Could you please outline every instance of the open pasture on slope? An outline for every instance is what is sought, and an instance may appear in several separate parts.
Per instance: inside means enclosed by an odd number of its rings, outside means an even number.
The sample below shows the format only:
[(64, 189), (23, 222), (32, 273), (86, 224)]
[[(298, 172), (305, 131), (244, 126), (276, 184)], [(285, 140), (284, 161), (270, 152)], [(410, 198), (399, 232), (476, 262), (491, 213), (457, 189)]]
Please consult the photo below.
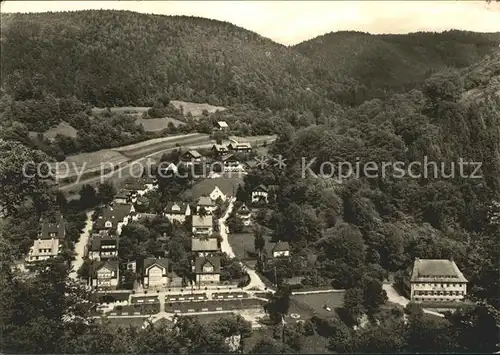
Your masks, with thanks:
[(182, 111), (185, 116), (190, 112), (192, 116), (196, 118), (204, 115), (202, 111), (207, 110), (209, 114), (215, 113), (217, 111), (223, 111), (227, 109), (221, 106), (217, 106), (211, 105), (207, 103), (197, 103), (177, 100), (173, 100), (169, 102), (176, 108), (180, 110), (182, 106)]
[(186, 124), (181, 121), (174, 118), (166, 117), (162, 118), (148, 118), (150, 119), (137, 118), (135, 122), (138, 125), (142, 125), (146, 132), (159, 132), (167, 128), (170, 122), (176, 127), (181, 126)]

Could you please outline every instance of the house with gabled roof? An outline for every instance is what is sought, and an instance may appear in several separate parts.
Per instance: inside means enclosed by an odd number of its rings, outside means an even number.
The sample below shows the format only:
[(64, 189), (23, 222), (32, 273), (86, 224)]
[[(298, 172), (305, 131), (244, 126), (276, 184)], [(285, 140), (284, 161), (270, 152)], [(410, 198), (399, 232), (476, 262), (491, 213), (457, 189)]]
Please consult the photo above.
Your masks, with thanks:
[(151, 289), (166, 288), (169, 284), (169, 262), (167, 258), (148, 258), (144, 260), (143, 277), (143, 287), (146, 289)]
[(242, 152), (247, 153), (252, 151), (252, 147), (250, 143), (232, 142), (228, 145), (228, 147), (229, 151), (240, 152)]
[(47, 260), (56, 257), (60, 253), (62, 246), (59, 239), (55, 238), (49, 239), (38, 239), (34, 240), (32, 245), (26, 258), (26, 261), (29, 263), (37, 262)]
[(119, 281), (119, 261), (115, 259), (111, 260), (94, 262), (91, 267), (92, 269), (91, 285), (99, 290), (106, 289), (116, 289), (118, 285)]
[(450, 302), (463, 301), (467, 293), (467, 285), (468, 281), (464, 276), (454, 261), (445, 259), (422, 259), (416, 258), (414, 264), (410, 281), (410, 295), (411, 301), (420, 303), (431, 302)]
[(173, 201), (169, 201), (164, 211), (164, 216), (168, 218), (171, 222), (176, 221), (180, 223), (184, 223), (187, 217), (191, 215), (191, 209), (188, 203)]
[(101, 233), (94, 233), (91, 238), (88, 256), (90, 260), (97, 260), (97, 261), (110, 259), (118, 257), (118, 239), (116, 236), (108, 234), (106, 231), (101, 231)]
[(196, 150), (190, 150), (181, 155), (181, 160), (182, 162), (187, 165), (195, 163), (201, 162), (202, 158), (203, 158), (201, 154)]
[(254, 203), (268, 203), (268, 199), (269, 191), (267, 187), (265, 185), (261, 184), (252, 190), (251, 197), (251, 202)]
[(211, 214), (217, 209), (217, 205), (216, 204), (210, 197), (206, 196), (202, 196), (198, 199), (196, 207), (198, 214), (202, 208), (208, 213), (206, 214)]
[(225, 130), (227, 130), (229, 127), (226, 121), (218, 121), (217, 124), (218, 129), (222, 131)]
[(104, 208), (102, 212), (94, 223), (93, 229), (98, 232), (102, 230), (111, 231), (116, 231), (117, 235), (121, 234), (121, 229), (123, 225), (127, 225), (135, 212), (135, 207), (131, 204), (117, 204), (113, 203), (113, 204)]
[(220, 155), (228, 153), (229, 149), (228, 149), (227, 145), (221, 144), (214, 144), (211, 149), (213, 153), (217, 156), (222, 156)]
[(222, 178), (216, 178), (204, 179), (198, 182), (190, 188), (190, 192), (192, 199), (196, 201), (202, 196), (208, 196), (215, 202), (219, 197), (222, 201), (226, 201), (229, 198), (235, 196), (238, 186), (242, 183), (243, 179), (238, 177), (226, 177)]
[(132, 198), (130, 192), (123, 189), (121, 190), (119, 190), (113, 199), (113, 203), (118, 204), (126, 204), (130, 202)]
[(56, 212), (54, 216), (51, 217), (47, 216), (40, 218), (40, 228), (38, 232), (38, 239), (49, 239), (56, 238), (54, 239), (64, 240), (66, 235), (66, 222), (61, 212)]
[(199, 287), (206, 285), (216, 284), (220, 284), (220, 279), (221, 263), (220, 256), (201, 256), (196, 258), (194, 263), (193, 270), (196, 276), (196, 282)]
[(231, 172), (244, 171), (244, 164), (233, 154), (229, 154), (222, 157), (221, 160), (224, 167), (224, 171), (227, 172)]
[(237, 217), (241, 219), (243, 223), (243, 225), (248, 226), (251, 224), (251, 219), (252, 215), (251, 211), (247, 206), (245, 203), (242, 203), (238, 208), (236, 212)]
[(266, 253), (269, 258), (287, 257), (290, 256), (290, 246), (288, 242), (284, 241), (279, 241), (275, 242), (272, 242), (266, 243)]

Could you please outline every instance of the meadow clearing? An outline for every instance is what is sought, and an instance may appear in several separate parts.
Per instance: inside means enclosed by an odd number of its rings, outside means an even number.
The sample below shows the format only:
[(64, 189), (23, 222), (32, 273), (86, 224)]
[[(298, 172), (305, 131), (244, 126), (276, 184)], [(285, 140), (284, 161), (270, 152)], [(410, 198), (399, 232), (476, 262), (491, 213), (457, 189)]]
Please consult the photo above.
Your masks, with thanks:
[(178, 109), (182, 106), (183, 114), (187, 115), (189, 111), (194, 118), (198, 117), (203, 116), (203, 110), (207, 110), (209, 114), (216, 112), (217, 110), (222, 111), (226, 110), (226, 108), (221, 106), (214, 106), (207, 103), (197, 103), (175, 100), (171, 100), (172, 105)]
[[(44, 132), (43, 133), (44, 137), (50, 140), (53, 140), (58, 134), (69, 137), (74, 138), (76, 138), (77, 134), (77, 130), (68, 123), (63, 121), (56, 126), (49, 129)], [(38, 134), (38, 132), (30, 131), (28, 135), (32, 138), (36, 138)]]
[(146, 132), (159, 132), (167, 128), (170, 122), (176, 127), (184, 125), (186, 124), (179, 120), (173, 118), (167, 117), (161, 118), (148, 118), (150, 119), (137, 118), (135, 122), (138, 125), (142, 125)]

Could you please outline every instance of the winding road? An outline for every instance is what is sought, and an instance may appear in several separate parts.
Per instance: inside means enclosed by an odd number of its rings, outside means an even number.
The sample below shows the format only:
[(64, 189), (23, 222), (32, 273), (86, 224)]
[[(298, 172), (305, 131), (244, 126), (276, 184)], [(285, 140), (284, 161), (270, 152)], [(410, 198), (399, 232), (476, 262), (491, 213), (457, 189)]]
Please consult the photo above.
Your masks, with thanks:
[[(222, 240), (221, 245), (221, 251), (227, 254), (229, 257), (234, 258), (235, 256), (234, 252), (229, 242), (228, 237), (227, 230), (226, 221), (230, 214), (234, 206), (234, 202), (236, 201), (236, 198), (232, 198), (229, 202), (229, 204), (223, 217), (219, 219), (219, 229)], [(265, 285), (257, 273), (252, 269), (240, 262), (240, 264), (245, 272), (249, 275), (250, 279), (250, 283), (243, 289), (246, 290), (257, 288), (263, 291), (266, 287)]]

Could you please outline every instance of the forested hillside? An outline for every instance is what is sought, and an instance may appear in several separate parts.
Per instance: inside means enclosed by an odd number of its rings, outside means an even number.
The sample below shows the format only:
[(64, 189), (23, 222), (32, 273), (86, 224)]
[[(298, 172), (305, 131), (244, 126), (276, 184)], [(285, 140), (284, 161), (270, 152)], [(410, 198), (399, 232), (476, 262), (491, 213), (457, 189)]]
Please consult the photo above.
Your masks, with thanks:
[[(290, 49), (230, 24), (198, 18), (157, 16), (109, 10), (21, 15), (2, 15), (0, 129), (0, 253), (5, 256), (0, 262), (0, 333), (4, 335), (0, 351), (10, 353), (232, 353), (225, 339), (241, 335), (241, 353), (300, 353), (306, 334), (323, 335), (326, 349), (333, 352), (412, 353), (492, 353), (498, 351), (499, 318), (500, 180), (500, 54), (497, 36), (459, 32), (397, 36), (373, 36), (356, 33), (330, 34)], [(95, 300), (79, 285), (68, 278), (73, 246), (85, 224), (86, 192), (91, 190), (94, 202), (103, 203), (104, 188), (82, 188), (80, 200), (67, 201), (48, 179), (27, 179), (22, 173), (25, 167), (79, 151), (97, 150), (151, 137), (131, 117), (106, 111), (92, 117), (89, 106), (148, 105), (159, 116), (172, 113), (170, 99), (204, 102), (228, 107), (197, 122), (187, 120), (181, 129), (210, 133), (216, 120), (224, 120), (242, 135), (278, 134), (278, 140), (269, 149), (269, 155), (283, 155), (287, 166), (250, 170), (236, 196), (247, 203), (254, 188), (262, 184), (270, 187), (270, 204), (255, 213), (255, 221), (274, 238), (289, 242), (291, 258), (279, 258), (270, 270), (259, 260), (255, 270), (276, 281), (301, 276), (304, 286), (325, 286), (346, 289), (343, 310), (352, 317), (349, 326), (335, 309), (330, 318), (305, 319), (303, 325), (283, 325), (259, 336), (256, 345), (244, 344), (255, 331), (240, 317), (203, 324), (192, 318), (180, 318), (174, 326), (113, 328), (90, 317)], [(391, 307), (382, 283), (390, 273), (396, 276), (396, 287), (407, 277), (415, 258), (453, 258), (468, 280), (467, 299), (475, 304), (442, 318), (428, 318), (411, 302), (404, 320), (402, 311)], [(61, 210), (68, 221), (68, 247), (57, 260), (43, 262), (33, 276), (24, 276), (10, 265), (35, 240), (41, 214)], [(427, 159), (438, 164), (436, 176), (398, 176), (389, 168), (382, 177), (384, 162), (423, 163)], [(337, 181), (339, 170), (321, 169), (322, 163), (377, 163), (377, 178), (358, 170), (356, 176)], [(41, 132), (63, 120), (78, 130), (76, 138), (56, 136), (54, 141), (30, 139), (28, 131)], [(158, 202), (160, 212), (172, 196), (168, 186), (182, 185), (175, 179), (171, 185), (160, 184)], [(483, 163), (478, 173), (471, 165), (463, 171), (456, 165), (459, 160)], [(366, 327), (352, 328), (362, 312), (370, 316)], [(477, 178), (461, 176), (462, 172), (480, 174)], [(271, 338), (282, 333), (282, 343)]]
[[(388, 271), (405, 274), (415, 258), (455, 258), (468, 278), (471, 296), (498, 304), (498, 254), (500, 229), (490, 216), (500, 213), (492, 202), (500, 198), (500, 100), (499, 95), (500, 51), (462, 71), (447, 71), (436, 73), (424, 82), (422, 91), (414, 90), (406, 94), (398, 94), (386, 100), (375, 99), (348, 110), (333, 121), (318, 125), (311, 125), (281, 136), (274, 148), (274, 154), (282, 154), (287, 160), (286, 170), (273, 170), (248, 176), (249, 191), (258, 184), (277, 185), (276, 206), (262, 219), (280, 238), (289, 241), (297, 258), (280, 269), (281, 277), (304, 276), (309, 284), (331, 284), (335, 287), (357, 288), (367, 276), (381, 281)], [(394, 174), (395, 169), (382, 170), (383, 162), (402, 162), (406, 168), (412, 162), (420, 162), (420, 168), (411, 170), (416, 176)], [(361, 166), (339, 184), (335, 179), (342, 172), (336, 164), (345, 162)], [(483, 162), (479, 173), (471, 177), (474, 166), (465, 166), (462, 174), (458, 163), (462, 159), (466, 162)], [(370, 176), (361, 169), (369, 162), (376, 163), (376, 177)], [(316, 256), (307, 268), (298, 267), (300, 257)], [(431, 163), (428, 173), (424, 175), (426, 160)]]
[(262, 108), (278, 109), (287, 108), (307, 108), (314, 112), (327, 109), (331, 100), (348, 105), (358, 104), (369, 98), (379, 97), (384, 90), (397, 91), (411, 88), (433, 70), (448, 66), (466, 66), (477, 60), (491, 48), (498, 45), (498, 36), (454, 31), (442, 34), (418, 34), (395, 36), (373, 36), (366, 34), (340, 32), (328, 35), (288, 48), (256, 34), (228, 23), (193, 17), (164, 16), (115, 11), (83, 11), (33, 14), (2, 14), (1, 48), (3, 55), (1, 61), (2, 88), (17, 100), (37, 99), (43, 93), (51, 93), (58, 97), (73, 95), (84, 102), (99, 106), (150, 106), (159, 93), (167, 93), (171, 98), (227, 106), (237, 103), (254, 104)]
[(97, 106), (149, 106), (157, 94), (166, 93), (173, 98), (225, 106), (237, 103), (255, 103), (262, 107), (277, 108), (289, 106), (298, 107), (312, 103), (319, 104), (322, 87), (309, 60), (291, 49), (231, 24), (207, 19), (181, 16), (172, 17), (113, 11), (84, 11), (74, 12), (31, 14), (2, 14), (2, 52), (9, 55), (2, 55), (2, 86), (18, 100), (33, 99), (42, 91), (53, 94), (58, 97), (73, 94), (78, 98)]
[(478, 61), (485, 55), (500, 44), (500, 33), (477, 33), (453, 30), (441, 33), (428, 33), (422, 32), (403, 35), (375, 35), (359, 32), (332, 32), (301, 43), (293, 47), (300, 53), (310, 58), (324, 73), (335, 72), (342, 76), (350, 77), (357, 81), (367, 96), (372, 97), (382, 97), (388, 92), (400, 92), (420, 86), (431, 73), (449, 67), (459, 68), (467, 66)]

